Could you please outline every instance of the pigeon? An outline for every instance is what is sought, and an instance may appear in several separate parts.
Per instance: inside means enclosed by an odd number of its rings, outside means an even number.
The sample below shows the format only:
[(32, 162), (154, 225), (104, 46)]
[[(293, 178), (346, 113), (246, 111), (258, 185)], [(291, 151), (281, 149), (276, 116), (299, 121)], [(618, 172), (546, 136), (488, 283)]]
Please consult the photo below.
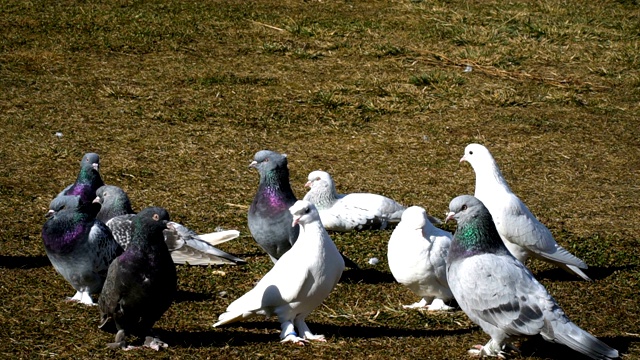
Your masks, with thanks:
[(98, 301), (101, 319), (100, 329), (111, 332), (116, 329), (115, 342), (106, 345), (114, 349), (133, 349), (127, 345), (125, 337), (131, 334), (145, 338), (143, 346), (158, 350), (168, 346), (153, 334), (152, 327), (170, 306), (177, 288), (177, 280), (176, 269), (164, 240), (163, 231), (172, 225), (167, 220), (162, 220), (162, 209), (150, 207), (143, 210), (133, 218), (133, 233), (128, 248), (110, 264), (103, 289)]
[(358, 230), (371, 230), (386, 229), (397, 224), (400, 220), (405, 207), (390, 198), (378, 194), (364, 193), (338, 194), (331, 176), (326, 172), (317, 170), (310, 173), (305, 187), (311, 188), (303, 198), (317, 205), (324, 226), (328, 230), (343, 232)]
[[(75, 183), (68, 186), (55, 197), (70, 196), (79, 196), (83, 202), (91, 202), (95, 196), (95, 192), (100, 186), (104, 185), (103, 181), (99, 172), (99, 155), (95, 153), (86, 153), (83, 157), (80, 163), (80, 170)], [(50, 209), (52, 209), (52, 204), (50, 204)]]
[(459, 160), (469, 162), (476, 173), (475, 196), (486, 206), (493, 218), (497, 230), (509, 251), (524, 264), (530, 256), (550, 263), (576, 275), (588, 281), (592, 280), (580, 269), (586, 269), (587, 265), (583, 261), (572, 254), (557, 243), (548, 228), (541, 223), (530, 211), (524, 203), (512, 192), (502, 175), (494, 159), (486, 147), (479, 144), (470, 144), (465, 149), (465, 155)]
[[(268, 150), (257, 151), (249, 167), (256, 168), (260, 176), (258, 189), (248, 212), (248, 226), (255, 241), (270, 257), (274, 263), (292, 247), (298, 237), (299, 226), (291, 226), (292, 216), (288, 209), (298, 200), (290, 187), (287, 155)], [(342, 255), (347, 267), (355, 269), (359, 268), (352, 260)]]
[(213, 326), (215, 327), (261, 315), (269, 316), (276, 315), (281, 325), (281, 342), (291, 342), (302, 345), (310, 340), (326, 341), (324, 335), (314, 335), (303, 320), (327, 298), (338, 282), (345, 267), (343, 258), (321, 223), (317, 210), (312, 203), (300, 199), (289, 208), (292, 219), (290, 226), (300, 226), (299, 237), (290, 250), (283, 254), (273, 267), (256, 285), (253, 289), (231, 303)]
[(107, 226), (95, 218), (100, 206), (89, 202), (82, 202), (80, 196), (63, 196), (55, 199), (49, 204), (52, 208), (47, 214), (47, 219), (42, 230), (42, 237), (46, 253), (55, 270), (65, 278), (77, 291), (75, 295), (67, 300), (89, 305), (95, 305), (90, 295), (101, 293), (109, 265), (123, 250), (114, 239), (111, 232)]
[[(239, 237), (238, 230), (229, 230), (200, 235), (178, 223), (171, 222), (172, 227), (164, 232), (167, 245), (175, 264), (205, 265), (229, 264), (233, 265), (246, 263), (244, 260), (216, 248), (212, 245), (220, 243)], [(105, 185), (97, 189), (94, 201), (103, 204), (97, 216), (100, 220), (104, 221), (113, 233), (115, 239), (125, 250), (133, 235), (133, 225), (132, 220), (135, 216), (130, 200), (126, 192), (117, 186)], [(164, 209), (158, 209), (158, 213), (162, 220), (170, 221), (169, 213)]]
[(392, 274), (397, 281), (406, 286), (414, 293), (422, 298), (420, 302), (409, 305), (404, 305), (403, 308), (425, 308), (430, 311), (445, 311), (454, 309), (444, 303), (454, 298), (446, 279), (446, 260), (451, 242), (452, 236), (449, 232), (439, 229), (429, 222), (424, 208), (417, 206), (411, 206), (404, 211), (400, 222), (391, 234), (388, 246), (388, 263)]
[(445, 222), (452, 219), (458, 222), (447, 260), (447, 278), (452, 292), (462, 310), (492, 338), (485, 346), (477, 345), (468, 352), (474, 355), (506, 357), (506, 349), (518, 350), (510, 343), (514, 338), (532, 336), (539, 334), (547, 341), (563, 344), (593, 359), (612, 359), (618, 357), (618, 351), (608, 346), (570, 321), (558, 304), (527, 268), (508, 251), (500, 237), (490, 213), (480, 200), (470, 195), (463, 195), (452, 199)]

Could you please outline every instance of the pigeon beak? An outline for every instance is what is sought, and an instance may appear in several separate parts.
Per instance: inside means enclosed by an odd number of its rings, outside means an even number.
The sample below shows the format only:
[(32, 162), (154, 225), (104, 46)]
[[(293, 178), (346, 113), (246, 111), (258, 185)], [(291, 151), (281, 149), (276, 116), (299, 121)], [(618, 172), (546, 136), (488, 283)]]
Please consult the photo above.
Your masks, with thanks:
[(55, 213), (55, 211), (53, 210), (48, 210), (48, 211), (45, 215), (46, 218), (48, 218), (52, 217)]
[(249, 168), (256, 168), (258, 163), (256, 162), (258, 161), (253, 160), (255, 161), (253, 161), (249, 164)]
[(95, 203), (99, 203), (102, 204), (102, 198), (99, 196), (98, 196), (91, 202)]
[(462, 157), (459, 161), (460, 162), (462, 162), (467, 161), (466, 156), (466, 155)]
[(310, 188), (312, 184), (312, 181), (307, 181), (304, 186), (305, 188), (308, 187)]
[(455, 213), (453, 212), (449, 212), (446, 214), (445, 223), (446, 223), (450, 220), (455, 216)]
[(99, 163), (92, 163), (92, 168), (97, 171), (99, 171)]
[(295, 217), (293, 218), (292, 227), (294, 227), (299, 224), (300, 217)]

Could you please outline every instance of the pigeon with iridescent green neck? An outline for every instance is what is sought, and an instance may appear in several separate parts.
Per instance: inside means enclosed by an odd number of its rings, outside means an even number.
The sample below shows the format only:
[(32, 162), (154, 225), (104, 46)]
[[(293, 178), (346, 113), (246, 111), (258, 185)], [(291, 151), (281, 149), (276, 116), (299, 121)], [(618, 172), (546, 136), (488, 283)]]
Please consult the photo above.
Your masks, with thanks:
[(505, 245), (514, 256), (523, 263), (530, 257), (545, 261), (577, 275), (589, 282), (590, 278), (580, 269), (586, 269), (587, 265), (583, 261), (572, 254), (557, 243), (548, 228), (539, 221), (530, 211), (527, 207), (511, 190), (502, 175), (493, 157), (485, 146), (478, 144), (470, 144), (465, 149), (465, 154), (459, 161), (468, 161), (476, 172), (475, 195), (487, 208), (491, 214), (497, 230)]
[(506, 357), (508, 350), (518, 350), (510, 343), (520, 337), (540, 335), (547, 341), (563, 344), (593, 359), (612, 359), (618, 357), (618, 352), (571, 322), (553, 298), (526, 267), (511, 254), (502, 241), (490, 213), (480, 200), (470, 195), (463, 195), (451, 200), (446, 220), (455, 219), (458, 225), (449, 252), (447, 263), (447, 279), (452, 292), (461, 309), (492, 338), (487, 344), (474, 346), (468, 353), (478, 356), (493, 356)]
[(70, 196), (79, 196), (82, 202), (91, 202), (95, 197), (95, 193), (98, 188), (104, 184), (99, 171), (100, 163), (99, 155), (95, 153), (86, 153), (81, 160), (80, 165), (80, 169), (76, 181), (72, 184), (68, 186), (55, 197)]

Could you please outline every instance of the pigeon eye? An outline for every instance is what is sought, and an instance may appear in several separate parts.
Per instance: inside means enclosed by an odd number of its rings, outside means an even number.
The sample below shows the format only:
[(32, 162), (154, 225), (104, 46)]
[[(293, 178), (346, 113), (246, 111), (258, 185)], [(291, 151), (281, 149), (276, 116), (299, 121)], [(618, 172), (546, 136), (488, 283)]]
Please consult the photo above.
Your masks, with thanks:
[(461, 209), (463, 211), (467, 209), (467, 205), (466, 204), (462, 206)]
[(310, 208), (306, 208), (305, 210), (305, 214), (308, 214), (310, 212)]
[(469, 151), (469, 155), (473, 155), (473, 151)]
[(161, 218), (160, 217), (157, 213), (153, 215), (153, 219), (156, 221), (157, 221)]

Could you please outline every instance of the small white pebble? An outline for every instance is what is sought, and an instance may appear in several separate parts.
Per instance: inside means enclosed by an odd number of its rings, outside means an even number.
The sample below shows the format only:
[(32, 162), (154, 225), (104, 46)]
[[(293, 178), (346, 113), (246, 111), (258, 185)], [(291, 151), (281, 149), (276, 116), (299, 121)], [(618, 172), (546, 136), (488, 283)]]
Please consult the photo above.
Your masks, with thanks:
[(467, 65), (463, 71), (463, 72), (468, 73), (473, 71), (473, 67), (469, 65)]
[(218, 296), (223, 298), (227, 296), (228, 293), (225, 291), (220, 291), (218, 294)]
[(56, 132), (55, 135), (57, 138), (61, 138), (63, 137), (63, 133), (61, 132)]
[(376, 265), (379, 263), (379, 259), (374, 257), (369, 259), (368, 263), (375, 266)]

